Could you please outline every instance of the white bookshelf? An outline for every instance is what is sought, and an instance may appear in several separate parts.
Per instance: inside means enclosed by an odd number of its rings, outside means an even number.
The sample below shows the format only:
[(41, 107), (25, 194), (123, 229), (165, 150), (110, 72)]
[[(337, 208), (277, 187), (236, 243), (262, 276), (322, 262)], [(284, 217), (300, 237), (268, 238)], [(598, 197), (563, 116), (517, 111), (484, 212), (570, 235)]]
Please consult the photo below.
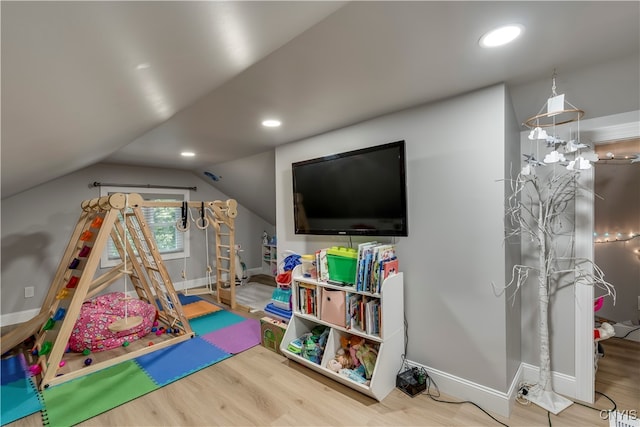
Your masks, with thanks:
[(276, 276), (277, 274), (277, 246), (269, 244), (262, 244), (262, 269), (264, 273), (269, 275)]
[[(302, 277), (301, 266), (294, 268), (292, 281), (293, 313), (282, 341), (280, 350), (286, 357), (381, 402), (395, 387), (397, 374), (401, 368), (404, 343), (403, 274), (399, 273), (389, 277), (383, 282), (380, 293), (357, 292), (354, 287), (334, 285), (312, 279)], [(312, 314), (302, 313), (298, 308), (298, 286), (316, 287), (316, 305), (320, 314), (320, 289), (324, 288), (341, 290), (351, 294), (360, 294), (370, 299), (380, 299), (380, 334), (368, 334), (358, 328), (347, 328), (327, 322)], [(343, 334), (359, 336), (379, 345), (377, 360), (369, 385), (360, 384), (327, 368), (328, 362), (333, 359), (337, 350), (341, 347), (340, 338)], [(317, 325), (329, 326), (330, 331), (321, 362), (317, 364), (288, 350), (289, 343), (311, 331)]]

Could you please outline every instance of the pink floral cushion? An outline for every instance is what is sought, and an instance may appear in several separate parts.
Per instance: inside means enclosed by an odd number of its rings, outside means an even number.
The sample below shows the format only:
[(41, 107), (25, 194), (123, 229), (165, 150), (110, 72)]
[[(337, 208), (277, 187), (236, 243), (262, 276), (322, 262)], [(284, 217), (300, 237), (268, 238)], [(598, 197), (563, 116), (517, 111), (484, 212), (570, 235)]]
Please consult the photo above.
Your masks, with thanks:
[[(135, 299), (125, 299), (125, 294), (120, 291), (99, 296), (92, 300), (84, 302), (69, 340), (69, 349), (76, 352), (81, 352), (86, 349), (97, 352), (119, 347), (126, 341), (131, 342), (143, 337), (151, 331), (156, 314), (156, 310), (154, 306), (143, 301)], [(127, 317), (141, 316), (143, 320), (140, 324), (128, 330), (113, 332), (108, 328), (110, 324), (125, 317), (125, 303), (127, 308)]]

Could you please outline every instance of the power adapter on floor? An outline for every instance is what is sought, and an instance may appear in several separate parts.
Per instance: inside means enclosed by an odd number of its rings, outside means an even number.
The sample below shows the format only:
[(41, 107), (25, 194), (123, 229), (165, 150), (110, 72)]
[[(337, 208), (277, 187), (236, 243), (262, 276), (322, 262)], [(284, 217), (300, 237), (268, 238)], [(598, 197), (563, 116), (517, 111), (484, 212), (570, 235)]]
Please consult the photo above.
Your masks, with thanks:
[(396, 380), (396, 387), (398, 388), (406, 394), (413, 397), (426, 390), (426, 379), (427, 375), (424, 368), (412, 367), (398, 374)]

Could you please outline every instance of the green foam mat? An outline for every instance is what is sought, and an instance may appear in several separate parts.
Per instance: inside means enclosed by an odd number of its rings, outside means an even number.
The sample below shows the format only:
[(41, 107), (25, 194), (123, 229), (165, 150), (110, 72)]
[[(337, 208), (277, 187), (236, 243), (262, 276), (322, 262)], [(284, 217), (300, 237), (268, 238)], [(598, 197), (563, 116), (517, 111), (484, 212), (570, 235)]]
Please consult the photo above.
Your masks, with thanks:
[(130, 360), (74, 380), (46, 389), (42, 392), (46, 408), (43, 412), (43, 421), (46, 426), (70, 426), (93, 417), (154, 390), (159, 388), (134, 361)]

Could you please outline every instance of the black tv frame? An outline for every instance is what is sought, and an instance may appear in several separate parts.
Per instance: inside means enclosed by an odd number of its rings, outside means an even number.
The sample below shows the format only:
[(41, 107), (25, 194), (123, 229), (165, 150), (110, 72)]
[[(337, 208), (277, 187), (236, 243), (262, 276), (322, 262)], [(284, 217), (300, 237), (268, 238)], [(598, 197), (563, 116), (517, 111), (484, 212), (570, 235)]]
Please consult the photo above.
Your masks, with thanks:
[[(293, 198), (294, 216), (294, 233), (298, 235), (337, 235), (360, 236), (389, 236), (404, 237), (408, 236), (408, 221), (406, 175), (406, 169), (405, 140), (401, 140), (393, 142), (316, 158), (292, 163)], [(334, 161), (350, 157), (365, 155), (369, 153), (391, 149), (398, 149), (398, 167), (400, 187), (397, 190), (400, 201), (400, 213), (399, 217), (401, 222), (400, 228), (388, 228), (384, 229), (372, 228), (348, 228), (344, 227), (334, 228), (315, 228), (305, 229), (299, 224), (305, 216), (296, 202), (296, 173), (298, 168), (311, 165)], [(319, 181), (322, 177), (318, 177)]]

